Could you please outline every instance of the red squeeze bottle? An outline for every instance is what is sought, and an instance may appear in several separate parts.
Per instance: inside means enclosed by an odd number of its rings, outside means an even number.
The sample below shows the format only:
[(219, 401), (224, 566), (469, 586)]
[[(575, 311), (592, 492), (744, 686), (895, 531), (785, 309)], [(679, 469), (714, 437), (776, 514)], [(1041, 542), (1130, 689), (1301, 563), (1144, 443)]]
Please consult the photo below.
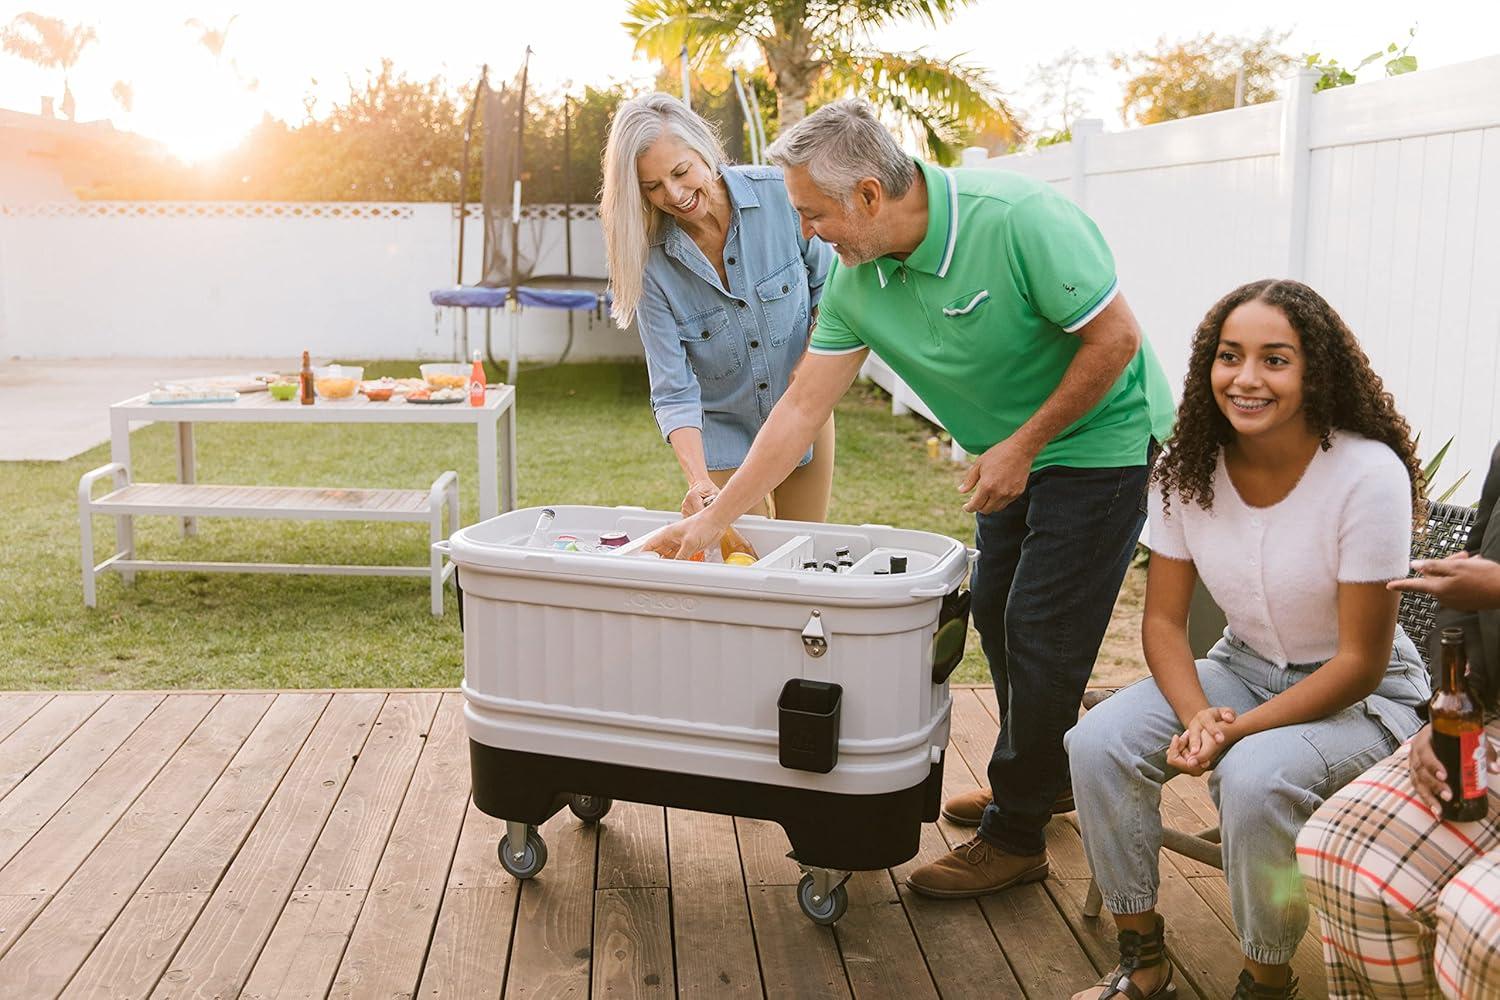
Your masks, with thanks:
[(468, 385), (470, 406), (481, 407), (485, 405), (486, 391), (485, 376), (479, 352), (475, 351), (473, 355), (473, 362)]

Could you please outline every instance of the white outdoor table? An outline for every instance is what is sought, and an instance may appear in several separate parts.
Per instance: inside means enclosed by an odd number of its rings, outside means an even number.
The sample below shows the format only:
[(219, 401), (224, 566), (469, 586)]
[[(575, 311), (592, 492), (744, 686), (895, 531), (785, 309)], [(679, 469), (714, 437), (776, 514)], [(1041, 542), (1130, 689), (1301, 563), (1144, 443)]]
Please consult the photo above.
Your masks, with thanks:
[[(110, 406), (111, 459), (130, 471), (130, 431), (133, 424), (168, 422), (177, 424), (178, 481), (185, 483), (196, 482), (193, 425), (202, 422), (253, 423), (336, 423), (369, 424), (398, 423), (472, 425), (476, 433), (479, 484), (479, 520), (487, 520), (516, 507), (516, 433), (514, 415), (515, 388), (509, 384), (489, 387), (483, 407), (472, 407), (466, 400), (451, 404), (409, 404), (400, 395), (385, 402), (371, 402), (361, 396), (345, 400), (320, 400), (313, 406), (302, 405), (298, 400), (277, 401), (266, 392), (242, 393), (235, 402), (152, 404), (145, 393)], [(117, 542), (121, 551), (133, 551), (133, 519), (128, 516), (116, 517)], [(183, 533), (195, 533), (195, 519), (184, 517)], [(124, 475), (117, 475), (117, 485), (124, 486)], [(499, 474), (503, 447), (504, 475)]]

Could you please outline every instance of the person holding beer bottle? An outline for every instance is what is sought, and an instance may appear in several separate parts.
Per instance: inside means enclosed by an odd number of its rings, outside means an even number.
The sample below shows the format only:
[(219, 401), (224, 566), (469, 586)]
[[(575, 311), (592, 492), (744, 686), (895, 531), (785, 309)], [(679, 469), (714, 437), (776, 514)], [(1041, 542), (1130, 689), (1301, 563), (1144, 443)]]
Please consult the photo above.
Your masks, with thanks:
[(1500, 446), (1496, 446), (1466, 548), (1446, 559), (1414, 561), (1415, 577), (1391, 582), (1391, 590), (1431, 593), (1445, 607), (1438, 619), (1440, 688), (1431, 705), (1431, 721), (1409, 743), (1327, 801), (1305, 825), (1296, 847), (1309, 898), (1322, 921), (1329, 996), (1371, 998), (1444, 996), (1470, 998), (1500, 996), (1500, 750)]

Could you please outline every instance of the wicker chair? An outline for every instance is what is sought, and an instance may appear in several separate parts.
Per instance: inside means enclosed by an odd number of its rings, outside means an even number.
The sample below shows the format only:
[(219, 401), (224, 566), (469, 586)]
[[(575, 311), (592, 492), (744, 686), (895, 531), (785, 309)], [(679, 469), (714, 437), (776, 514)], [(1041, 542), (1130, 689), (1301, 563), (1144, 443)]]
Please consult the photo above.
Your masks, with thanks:
[[(1476, 508), (1430, 502), (1423, 530), (1414, 535), (1411, 550), (1412, 559), (1437, 559), (1456, 552), (1465, 546), (1477, 514)], [(1428, 637), (1435, 626), (1437, 603), (1430, 595), (1408, 592), (1402, 595), (1398, 610), (1398, 623), (1411, 639), (1425, 663), (1430, 666)], [(1221, 870), (1223, 866), (1220, 829), (1216, 827), (1193, 834), (1165, 826), (1163, 830), (1163, 845), (1166, 849)], [(1098, 916), (1102, 908), (1102, 897), (1096, 884), (1091, 878), (1083, 912), (1087, 916)], [(1199, 602), (1195, 602), (1194, 614), (1200, 613)], [(1213, 607), (1210, 613), (1217, 612), (1222, 621), (1222, 613)], [(1070, 816), (1076, 825), (1076, 813)], [(1194, 650), (1199, 655), (1206, 651)]]

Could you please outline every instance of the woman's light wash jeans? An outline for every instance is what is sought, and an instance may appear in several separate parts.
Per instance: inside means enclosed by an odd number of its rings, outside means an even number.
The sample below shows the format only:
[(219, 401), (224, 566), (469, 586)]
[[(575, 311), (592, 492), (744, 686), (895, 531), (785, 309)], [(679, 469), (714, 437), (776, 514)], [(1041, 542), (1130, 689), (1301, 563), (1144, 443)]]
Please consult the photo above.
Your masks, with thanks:
[[(1307, 927), (1308, 913), (1294, 852), (1296, 833), (1327, 796), (1397, 749), (1421, 724), (1415, 709), (1429, 699), (1429, 677), (1411, 641), (1398, 628), (1390, 665), (1375, 694), (1323, 720), (1265, 731), (1241, 739), (1219, 758), (1210, 778), (1210, 790), (1220, 813), (1225, 873), (1245, 956), (1267, 965), (1288, 963)], [(1114, 914), (1138, 914), (1155, 907), (1159, 882), (1161, 785), (1179, 773), (1165, 762), (1170, 739), (1184, 728), (1150, 677), (1122, 690), (1087, 713), (1065, 739), (1086, 855), (1106, 906)], [(1305, 677), (1320, 664), (1276, 666), (1227, 631), (1196, 668), (1209, 704), (1244, 714)]]

